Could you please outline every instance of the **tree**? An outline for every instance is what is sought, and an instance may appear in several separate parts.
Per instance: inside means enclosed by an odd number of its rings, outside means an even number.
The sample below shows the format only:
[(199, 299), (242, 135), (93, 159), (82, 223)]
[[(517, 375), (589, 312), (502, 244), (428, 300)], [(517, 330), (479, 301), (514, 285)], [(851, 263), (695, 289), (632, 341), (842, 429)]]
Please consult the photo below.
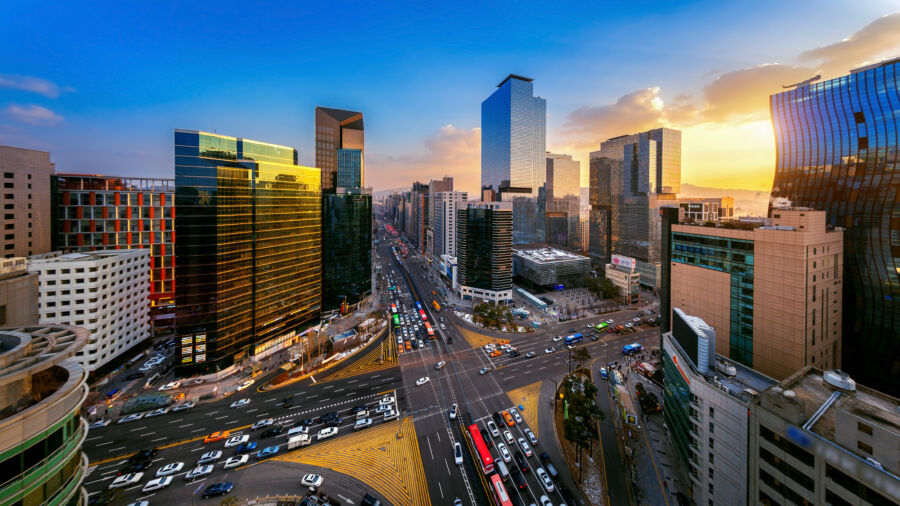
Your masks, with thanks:
[(585, 363), (590, 360), (591, 356), (588, 350), (584, 347), (578, 347), (573, 353), (573, 359), (576, 363), (580, 363), (579, 368), (584, 367)]

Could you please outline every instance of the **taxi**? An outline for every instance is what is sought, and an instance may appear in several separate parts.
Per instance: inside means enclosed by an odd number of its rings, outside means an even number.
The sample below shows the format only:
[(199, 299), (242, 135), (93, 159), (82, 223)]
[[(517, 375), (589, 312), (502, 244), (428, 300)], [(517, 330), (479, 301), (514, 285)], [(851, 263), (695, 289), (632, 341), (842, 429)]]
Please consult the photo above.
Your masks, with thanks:
[(220, 431), (218, 432), (214, 432), (205, 437), (203, 442), (206, 444), (226, 439), (230, 436), (230, 431)]
[(512, 416), (509, 412), (510, 411), (503, 411), (501, 414), (507, 426), (511, 427), (515, 425), (515, 423)]
[(406, 350), (410, 350), (411, 349), (411, 345), (409, 341), (407, 341), (406, 340), (405, 345)]
[(501, 355), (502, 354), (501, 350), (496, 349), (492, 351), (491, 350), (490, 355), (492, 357), (497, 357)]
[(510, 341), (507, 339), (499, 339), (498, 342), (501, 346), (502, 345), (510, 344)]

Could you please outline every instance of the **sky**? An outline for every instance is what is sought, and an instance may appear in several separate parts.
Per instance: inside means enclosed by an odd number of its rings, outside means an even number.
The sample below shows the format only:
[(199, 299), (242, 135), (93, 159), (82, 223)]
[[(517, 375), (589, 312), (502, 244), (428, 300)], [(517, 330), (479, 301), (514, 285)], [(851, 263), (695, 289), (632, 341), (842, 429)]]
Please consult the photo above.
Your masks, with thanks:
[(825, 79), (842, 75), (858, 65), (900, 54), (900, 10), (896, 1), (847, 2), (843, 0), (726, 2), (716, 1), (642, 2), (639, 8), (628, 2), (301, 2), (163, 1), (81, 2), (4, 0), (0, 8), (0, 144), (50, 151), (58, 172), (173, 178), (173, 129), (196, 129), (297, 147), (302, 165), (314, 165), (314, 110), (317, 105), (363, 111), (366, 131), (366, 185), (379, 189), (408, 187), (412, 181), (454, 176), (457, 189), (477, 193), (480, 183), (480, 104), (510, 72), (534, 78), (535, 93), (547, 100), (547, 146), (550, 151), (570, 154), (582, 162), (582, 186), (587, 186), (587, 154), (607, 138), (662, 126), (682, 129), (682, 181), (700, 186), (768, 191), (774, 172), (774, 139), (769, 119), (768, 97), (786, 85), (820, 74)]

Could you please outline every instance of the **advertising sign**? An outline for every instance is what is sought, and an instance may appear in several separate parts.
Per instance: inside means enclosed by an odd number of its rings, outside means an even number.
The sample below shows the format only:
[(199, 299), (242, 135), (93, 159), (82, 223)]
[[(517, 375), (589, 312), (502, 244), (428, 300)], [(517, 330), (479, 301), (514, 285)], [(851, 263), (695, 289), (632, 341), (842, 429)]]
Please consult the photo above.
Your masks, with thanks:
[(631, 269), (636, 269), (636, 260), (633, 258), (620, 255), (613, 254), (611, 258), (611, 263), (615, 265)]
[(197, 334), (195, 337), (195, 343), (205, 343), (206, 339), (206, 334)]
[(206, 358), (206, 355), (204, 354), (200, 354), (196, 356), (196, 362), (198, 363), (205, 362)]
[(184, 356), (193, 354), (192, 353), (192, 346), (182, 347), (182, 355)]
[(191, 346), (193, 341), (193, 340), (192, 336), (184, 336), (181, 341), (181, 345), (184, 346)]

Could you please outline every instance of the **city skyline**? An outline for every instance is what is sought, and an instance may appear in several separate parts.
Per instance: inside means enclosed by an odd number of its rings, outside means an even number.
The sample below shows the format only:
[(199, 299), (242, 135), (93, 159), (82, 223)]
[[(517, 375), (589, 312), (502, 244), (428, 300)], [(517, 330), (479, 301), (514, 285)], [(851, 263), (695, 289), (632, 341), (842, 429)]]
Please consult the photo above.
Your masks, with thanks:
[[(326, 14), (334, 7), (288, 10), (283, 20), (252, 13), (247, 24), (274, 23), (261, 40), (240, 32), (224, 43), (214, 26), (230, 16), (211, 14), (203, 6), (179, 8), (170, 19), (154, 12), (105, 12), (102, 25), (57, 5), (11, 11), (6, 19), (21, 19), (0, 36), (5, 46), (14, 48), (0, 74), (0, 144), (52, 151), (59, 172), (114, 173), (123, 176), (171, 177), (173, 170), (167, 132), (177, 126), (226, 132), (240, 131), (298, 148), (301, 164), (314, 165), (313, 106), (321, 104), (367, 111), (370, 128), (366, 181), (377, 190), (406, 186), (417, 176), (425, 179), (454, 174), (459, 189), (476, 195), (480, 169), (479, 109), (484, 92), (510, 72), (535, 78), (535, 94), (547, 100), (547, 149), (582, 161), (582, 186), (587, 183), (587, 153), (608, 138), (662, 126), (680, 129), (684, 132), (684, 182), (702, 186), (769, 190), (774, 174), (774, 136), (768, 116), (768, 96), (786, 85), (820, 74), (824, 80), (842, 74), (865, 62), (900, 53), (900, 15), (875, 2), (851, 9), (836, 2), (807, 9), (802, 5), (780, 6), (777, 20), (765, 14), (765, 6), (748, 11), (735, 6), (701, 4), (663, 7), (641, 17), (624, 8), (576, 6), (542, 11), (540, 15), (510, 14), (510, 24), (487, 37), (484, 23), (498, 14), (493, 6), (446, 10), (395, 7), (412, 21), (395, 27), (397, 11), (370, 12), (361, 6), (348, 15), (365, 18), (375, 32), (392, 23), (391, 35), (373, 36), (369, 28), (354, 35), (370, 42), (352, 72), (324, 62), (335, 48), (323, 47), (317, 38), (327, 38), (330, 28), (317, 28), (301, 38), (287, 39), (276, 30), (294, 23), (292, 35), (310, 18)], [(187, 65), (181, 49), (191, 43), (196, 54), (225, 55), (239, 59), (253, 53), (259, 73), (254, 76)], [(543, 41), (524, 36), (549, 21), (566, 22), (568, 32)], [(642, 50), (636, 64), (624, 59), (639, 39), (644, 47), (666, 47), (665, 51)], [(246, 103), (237, 113), (217, 105), (235, 99)], [(704, 39), (681, 36), (703, 24)], [(31, 25), (47, 31), (39, 38), (22, 32)], [(455, 68), (451, 87), (438, 68)], [(287, 57), (297, 64), (267, 70)], [(437, 19), (441, 21), (439, 30), (419, 31)], [(385, 62), (379, 56), (400, 52), (405, 56)], [(118, 145), (116, 150), (101, 149), (100, 142)], [(119, 40), (118, 44), (97, 46), (97, 41)], [(154, 31), (136, 28), (146, 21)], [(72, 31), (74, 25), (93, 35)], [(408, 40), (423, 42), (410, 48)]]

